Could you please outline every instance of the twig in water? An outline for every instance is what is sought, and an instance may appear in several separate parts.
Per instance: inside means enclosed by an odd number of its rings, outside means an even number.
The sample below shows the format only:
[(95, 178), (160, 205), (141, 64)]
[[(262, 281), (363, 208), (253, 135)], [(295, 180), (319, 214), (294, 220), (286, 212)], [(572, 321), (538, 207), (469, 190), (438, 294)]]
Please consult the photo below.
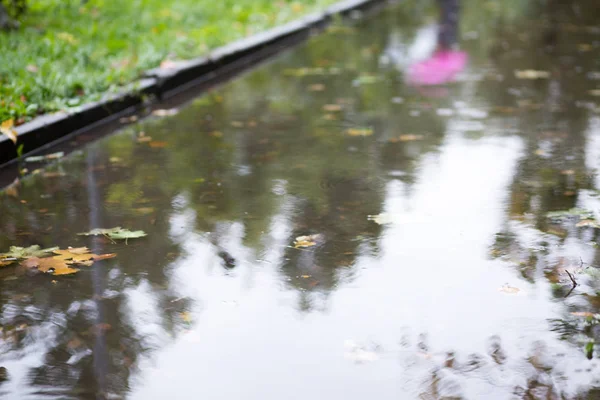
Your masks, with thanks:
[(578, 284), (573, 277), (569, 271), (565, 269), (565, 271), (568, 275), (573, 285), (569, 292), (565, 295), (565, 298), (569, 296), (578, 285)]
[(574, 287), (578, 286), (578, 284), (575, 280), (571, 274), (568, 270), (565, 270), (568, 275), (570, 279), (573, 284), (573, 288)]

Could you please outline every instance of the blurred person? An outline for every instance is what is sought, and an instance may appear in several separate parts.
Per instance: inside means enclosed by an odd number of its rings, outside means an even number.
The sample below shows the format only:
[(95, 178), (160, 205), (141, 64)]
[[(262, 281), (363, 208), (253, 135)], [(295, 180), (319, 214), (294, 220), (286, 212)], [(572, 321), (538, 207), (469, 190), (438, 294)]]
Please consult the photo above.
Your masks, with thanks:
[(427, 59), (409, 65), (407, 72), (407, 81), (411, 84), (420, 86), (441, 85), (446, 83), (452, 81), (457, 74), (465, 69), (468, 57), (466, 52), (458, 50), (458, 39), (460, 8), (460, 0), (437, 0), (440, 11), (440, 18), (437, 30), (437, 41), (435, 49), (432, 55)]

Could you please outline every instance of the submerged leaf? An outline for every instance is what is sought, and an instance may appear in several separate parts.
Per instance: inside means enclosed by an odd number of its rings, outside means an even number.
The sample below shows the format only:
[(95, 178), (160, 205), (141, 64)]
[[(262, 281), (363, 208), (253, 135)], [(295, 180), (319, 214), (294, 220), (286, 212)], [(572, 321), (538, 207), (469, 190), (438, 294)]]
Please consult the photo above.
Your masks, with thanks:
[(14, 124), (14, 120), (13, 119), (9, 119), (4, 121), (0, 124), (0, 134), (4, 134), (6, 136), (15, 144), (17, 143), (17, 133), (13, 128)]

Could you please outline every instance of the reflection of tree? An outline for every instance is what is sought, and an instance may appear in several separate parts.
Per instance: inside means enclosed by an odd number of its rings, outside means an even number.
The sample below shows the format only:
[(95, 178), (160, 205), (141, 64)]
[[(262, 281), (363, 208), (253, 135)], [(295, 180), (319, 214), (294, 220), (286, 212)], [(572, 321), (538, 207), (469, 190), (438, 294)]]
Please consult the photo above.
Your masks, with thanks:
[[(223, 266), (237, 268), (238, 263), (228, 261), (231, 244), (225, 231), (233, 224), (242, 225), (244, 253), (259, 259), (270, 247), (266, 231), (284, 205), (293, 205), (286, 215), (289, 231), (288, 246), (299, 235), (319, 234), (318, 245), (305, 249), (285, 248), (276, 268), (289, 289), (300, 292), (300, 310), (314, 309), (313, 295), (327, 295), (336, 289), (341, 274), (354, 268), (360, 256), (377, 256), (381, 228), (366, 217), (381, 213), (385, 186), (390, 179), (401, 179), (410, 187), (415, 181), (422, 157), (438, 151), (448, 127), (434, 109), (450, 106), (452, 97), (432, 100), (405, 86), (394, 69), (380, 70), (379, 57), (389, 40), (390, 25), (409, 38), (416, 20), (401, 12), (388, 14), (364, 31), (341, 29), (283, 57), (276, 63), (201, 98), (174, 118), (140, 124), (95, 145), (93, 165), (86, 165), (85, 157), (75, 154), (55, 169), (69, 172), (67, 176), (36, 175), (21, 182), (19, 198), (4, 196), (0, 202), (0, 248), (13, 244), (76, 246), (90, 243), (73, 233), (89, 229), (89, 223), (143, 229), (150, 234), (145, 240), (115, 245), (100, 239), (97, 251), (116, 251), (119, 258), (102, 262), (94, 278), (89, 270), (55, 283), (47, 276), (0, 281), (4, 335), (15, 339), (4, 346), (7, 357), (18, 357), (32, 344), (44, 343), (41, 360), (29, 372), (35, 389), (53, 396), (91, 398), (103, 391), (89, 354), (100, 336), (105, 346), (106, 390), (117, 396), (125, 396), (139, 360), (156, 350), (157, 342), (136, 317), (130, 294), (139, 295), (153, 307), (148, 313), (160, 331), (173, 337), (184, 328), (181, 313), (190, 308), (190, 299), (179, 297), (169, 270), (186, 252), (176, 232), (182, 227), (183, 235), (206, 234), (207, 241), (224, 260)], [(505, 73), (507, 82), (468, 82), (478, 102), (517, 108), (516, 100), (527, 100), (517, 116), (493, 115), (493, 122), (525, 132), (526, 149), (512, 184), (509, 218), (531, 213), (537, 229), (545, 230), (545, 211), (576, 206), (577, 190), (591, 188), (584, 160), (586, 141), (583, 133), (589, 114), (564, 102), (584, 90), (584, 83), (565, 76), (553, 77), (552, 82), (525, 84), (511, 80), (513, 68), (524, 68), (518, 59), (499, 57), (490, 69)], [(515, 259), (522, 274), (533, 283), (544, 270), (552, 283), (559, 279), (554, 255), (533, 251), (519, 242), (520, 229), (509, 221), (494, 246), (494, 254)], [(97, 184), (99, 222), (90, 221), (92, 203), (88, 178), (92, 172)], [(281, 71), (300, 67), (324, 67), (328, 73), (290, 77)], [(141, 129), (154, 141), (168, 142), (168, 148), (154, 147), (135, 139)], [(504, 90), (506, 85), (523, 85), (527, 99), (516, 99)], [(373, 136), (348, 137), (347, 128), (373, 128)], [(548, 98), (566, 109), (555, 114), (550, 104), (538, 111), (531, 109)], [(432, 377), (430, 397), (439, 394), (441, 374)], [(487, 9), (466, 7), (467, 19), (474, 20)], [(341, 110), (325, 117), (326, 104), (341, 104)], [(377, 76), (373, 82), (352, 85), (359, 76)], [(599, 310), (598, 296), (588, 295), (590, 310)], [(409, 134), (422, 136), (421, 140), (402, 142), (398, 137)], [(103, 281), (104, 290), (97, 294), (93, 279)], [(448, 95), (461, 97), (460, 87), (451, 87)], [(325, 91), (310, 91), (310, 85), (325, 84)], [(490, 357), (498, 357), (502, 349), (497, 343)], [(487, 47), (473, 49), (483, 59)], [(462, 373), (468, 373), (474, 364), (464, 363)], [(518, 38), (508, 35), (502, 39), (516, 44)], [(391, 102), (402, 92), (404, 104)], [(529, 389), (537, 385), (534, 373)], [(105, 317), (97, 318), (99, 305)]]
[[(597, 19), (597, 9), (592, 2), (564, 3), (552, 2), (551, 14), (543, 17), (555, 25), (549, 27), (554, 34), (550, 53), (544, 53), (537, 59), (538, 65), (525, 65), (522, 58), (506, 55), (496, 59), (498, 71), (511, 71), (524, 68), (545, 69), (552, 64), (552, 77), (547, 81), (526, 84), (509, 78), (501, 84), (518, 88), (518, 96), (507, 96), (504, 90), (489, 91), (500, 95), (493, 102), (510, 106), (519, 113), (516, 129), (522, 133), (526, 146), (511, 186), (508, 219), (502, 232), (498, 233), (492, 248), (492, 255), (510, 261), (524, 278), (533, 282), (543, 277), (553, 284), (553, 294), (558, 300), (567, 296), (564, 319), (552, 321), (551, 326), (562, 338), (586, 347), (585, 352), (591, 357), (590, 344), (600, 339), (600, 332), (595, 327), (598, 322), (587, 313), (600, 313), (598, 297), (600, 293), (596, 269), (598, 251), (585, 244), (598, 237), (587, 228), (575, 228), (573, 223), (553, 223), (546, 217), (549, 211), (568, 210), (581, 205), (586, 192), (595, 189), (591, 177), (595, 174), (586, 163), (588, 144), (590, 113), (576, 103), (589, 84), (585, 77), (568, 74), (560, 61), (568, 57), (575, 57), (584, 71), (593, 69), (593, 57), (573, 55), (572, 42), (591, 40), (581, 33), (587, 28), (563, 29), (568, 21), (576, 21), (583, 27)], [(532, 52), (549, 37), (543, 31), (539, 36), (527, 40)], [(572, 284), (565, 271), (571, 271), (583, 286), (571, 294)], [(578, 15), (573, 15), (573, 9), (589, 10)], [(584, 257), (591, 265), (581, 264)]]

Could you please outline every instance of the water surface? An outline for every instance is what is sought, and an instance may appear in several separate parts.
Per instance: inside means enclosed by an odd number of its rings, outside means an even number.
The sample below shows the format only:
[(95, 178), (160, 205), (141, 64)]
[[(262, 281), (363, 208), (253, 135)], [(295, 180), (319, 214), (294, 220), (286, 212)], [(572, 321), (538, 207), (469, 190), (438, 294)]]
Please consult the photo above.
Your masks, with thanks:
[[(422, 89), (405, 84), (405, 67), (431, 46), (430, 10), (408, 2), (353, 25), (336, 25), (326, 34), (183, 106), (175, 116), (150, 118), (131, 125), (25, 177), (0, 194), (0, 250), (15, 246), (87, 246), (97, 253), (117, 253), (117, 258), (101, 261), (70, 276), (51, 276), (9, 266), (0, 270), (0, 362), (9, 376), (0, 386), (3, 397), (19, 399), (121, 398), (140, 399), (503, 399), (595, 399), (600, 397), (600, 272), (595, 217), (600, 218), (600, 122), (598, 102), (600, 72), (598, 10), (593, 0), (554, 5), (515, 4), (504, 9), (489, 3), (464, 6), (461, 47), (469, 54), (469, 66), (451, 85)], [(117, 226), (144, 230), (149, 236), (125, 242), (77, 236), (77, 232)], [(517, 79), (519, 69), (549, 72), (544, 79)], [(588, 210), (588, 223), (575, 214), (549, 218), (549, 211)], [(295, 238), (313, 234), (314, 247), (294, 248)], [(574, 289), (568, 270), (578, 284)]]

